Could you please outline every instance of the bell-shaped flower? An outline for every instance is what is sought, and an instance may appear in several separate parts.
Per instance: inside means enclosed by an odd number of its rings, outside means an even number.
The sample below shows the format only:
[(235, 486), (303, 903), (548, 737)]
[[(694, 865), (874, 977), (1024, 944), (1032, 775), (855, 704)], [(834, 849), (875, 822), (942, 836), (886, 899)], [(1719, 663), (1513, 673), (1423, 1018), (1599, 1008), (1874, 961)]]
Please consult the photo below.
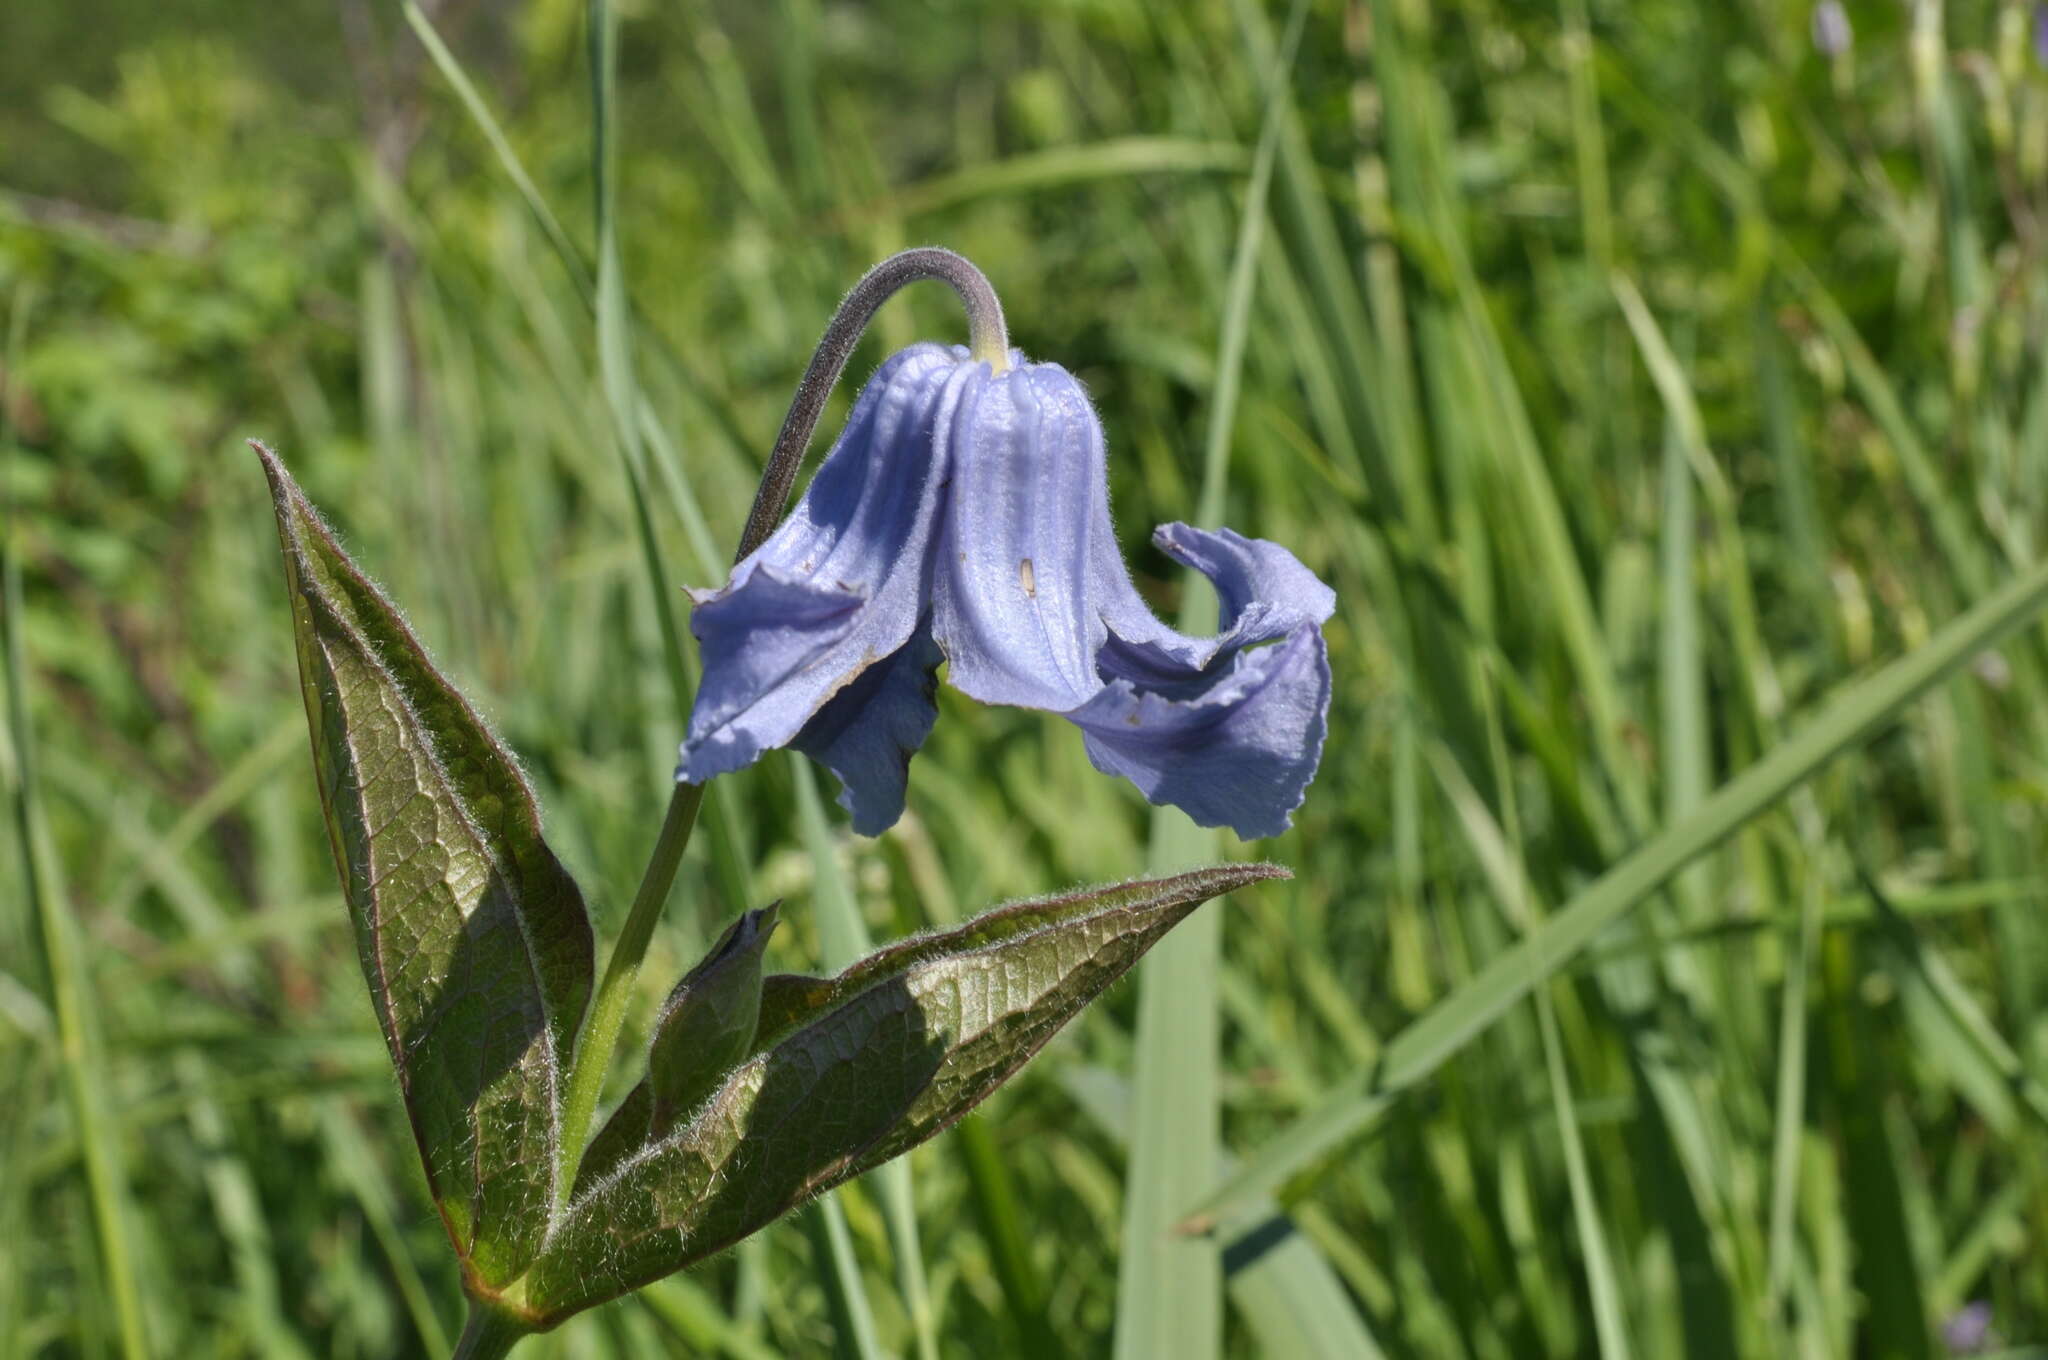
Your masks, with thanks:
[(1153, 537), (1163, 552), (1209, 577), (1220, 599), (1221, 634), (1189, 638), (1159, 622), (1137, 593), (1119, 554), (1110, 520), (1102, 427), (1079, 381), (1057, 364), (1030, 364), (1018, 353), (1001, 373), (959, 348), (920, 343), (889, 358), (861, 392), (847, 426), (793, 512), (715, 591), (693, 593), (704, 670), (677, 777), (699, 783), (785, 745), (806, 752), (837, 774), (857, 831), (878, 835), (902, 814), (910, 759), (936, 722), (935, 669), (944, 659), (952, 686), (981, 701), (1057, 711), (1080, 727), (1095, 767), (1130, 779), (1152, 802), (1177, 804), (1202, 826), (1228, 826), (1245, 839), (1284, 831), (1319, 763), (1332, 681), (1320, 626), (1334, 610), (1334, 593), (1281, 546), (1232, 533), (1166, 524)]

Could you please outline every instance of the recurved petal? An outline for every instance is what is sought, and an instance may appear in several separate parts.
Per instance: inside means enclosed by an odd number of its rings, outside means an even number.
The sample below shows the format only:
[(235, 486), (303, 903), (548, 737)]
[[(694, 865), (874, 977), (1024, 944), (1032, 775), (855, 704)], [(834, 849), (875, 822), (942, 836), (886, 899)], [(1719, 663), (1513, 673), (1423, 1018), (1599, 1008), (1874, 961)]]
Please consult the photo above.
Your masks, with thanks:
[(1021, 363), (974, 386), (959, 408), (954, 429), (952, 477), (935, 566), (933, 630), (949, 661), (949, 683), (980, 701), (1065, 711), (1086, 700), (1100, 685), (1093, 664), (1106, 632), (1094, 574), (1095, 538), (1108, 533), (1103, 433), (1080, 383), (1058, 365)]
[(791, 744), (831, 770), (843, 784), (837, 801), (851, 813), (853, 828), (862, 835), (878, 836), (899, 818), (904, 808), (909, 764), (937, 721), (935, 668), (944, 659), (926, 626), (919, 626), (908, 643), (880, 664), (872, 665), (830, 699), (803, 727)]
[(1178, 805), (1202, 826), (1228, 826), (1243, 840), (1284, 832), (1319, 764), (1332, 679), (1320, 629), (1306, 625), (1282, 643), (1228, 654), (1206, 670), (1188, 666), (1176, 678), (1162, 673), (1151, 684), (1115, 677), (1090, 701), (1068, 715), (1084, 731), (1090, 760), (1103, 772), (1130, 778), (1152, 803)]
[(1158, 620), (1129, 587), (1113, 590), (1105, 580), (1113, 573), (1121, 579), (1124, 568), (1114, 555), (1096, 565), (1110, 635), (1096, 661), (1104, 679), (1129, 678), (1141, 687), (1185, 685), (1196, 672), (1210, 671), (1236, 649), (1281, 638), (1326, 621), (1334, 611), (1335, 593), (1284, 547), (1266, 540), (1248, 538), (1228, 528), (1208, 531), (1175, 522), (1157, 527), (1152, 541), (1171, 558), (1207, 576), (1218, 596), (1221, 631), (1216, 637), (1194, 637), (1177, 632)]
[(950, 445), (945, 437), (962, 387), (981, 370), (938, 345), (916, 345), (889, 358), (865, 387), (842, 434), (788, 519), (713, 594), (699, 595), (691, 626), (700, 642), (705, 671), (683, 748), (679, 777), (698, 782), (749, 763), (765, 749), (788, 745), (821, 708), (871, 666), (903, 649), (928, 605), (931, 555)]
[(1153, 535), (1154, 544), (1174, 559), (1206, 575), (1218, 595), (1222, 633), (1218, 647), (1243, 646), (1283, 637), (1305, 624), (1322, 624), (1334, 613), (1335, 593), (1285, 548), (1268, 540), (1248, 538), (1226, 527), (1211, 532), (1176, 522), (1158, 526)]
[(787, 578), (771, 564), (753, 562), (735, 582), (697, 606), (691, 624), (705, 662), (691, 717), (690, 738), (684, 745), (679, 776), (696, 783), (751, 763), (762, 750), (782, 745), (809, 719), (819, 702), (802, 678), (861, 622), (866, 599), (859, 591)]

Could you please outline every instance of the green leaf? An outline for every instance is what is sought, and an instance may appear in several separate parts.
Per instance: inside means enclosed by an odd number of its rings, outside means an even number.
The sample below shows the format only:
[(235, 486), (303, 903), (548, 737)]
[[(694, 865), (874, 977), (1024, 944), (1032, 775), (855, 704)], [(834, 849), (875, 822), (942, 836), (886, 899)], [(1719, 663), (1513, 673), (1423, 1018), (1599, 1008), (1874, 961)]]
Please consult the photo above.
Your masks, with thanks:
[(762, 953), (776, 926), (777, 903), (745, 914), (731, 925), (703, 959), (675, 988), (659, 1015), (650, 1048), (649, 1069), (651, 1135), (664, 1135), (681, 1117), (690, 1114), (752, 1050), (760, 1013), (762, 986)]
[(647, 1082), (636, 1088), (592, 1144), (570, 1205), (521, 1288), (520, 1306), (542, 1327), (725, 1249), (809, 1198), (943, 1131), (999, 1086), (1086, 1004), (1128, 970), (1165, 932), (1208, 899), (1287, 872), (1273, 865), (1239, 864), (1006, 905), (953, 930), (917, 937), (879, 951), (831, 979), (777, 976), (764, 982), (756, 1049), (691, 1119), (663, 1138), (635, 1139), (653, 1105)]
[(323, 809), (373, 1001), (387, 1040), (431, 1191), (474, 1292), (489, 1294), (522, 1273), (540, 1247), (553, 1200), (560, 1089), (593, 981), (593, 938), (580, 892), (543, 840), (535, 800), (510, 755), (453, 686), (437, 672), (393, 606), (351, 561), (275, 457), (255, 444), (273, 491)]

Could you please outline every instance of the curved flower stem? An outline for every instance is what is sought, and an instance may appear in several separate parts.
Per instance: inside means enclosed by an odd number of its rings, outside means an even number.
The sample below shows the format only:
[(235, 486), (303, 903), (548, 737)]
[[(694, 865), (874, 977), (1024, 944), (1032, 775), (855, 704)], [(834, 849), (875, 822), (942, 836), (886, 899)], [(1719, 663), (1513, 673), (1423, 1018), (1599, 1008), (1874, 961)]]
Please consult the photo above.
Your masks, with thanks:
[(880, 262), (854, 285), (831, 320), (798, 387), (767, 464), (734, 560), (743, 560), (767, 538), (781, 518), (817, 420), (862, 333), (884, 301), (909, 283), (927, 279), (943, 280), (958, 294), (968, 313), (971, 357), (1001, 372), (1008, 366), (1008, 340), (1000, 302), (990, 282), (972, 263), (956, 253), (936, 246), (907, 249)]
[[(922, 247), (901, 252), (877, 264), (849, 291), (826, 329), (801, 382), (779, 434), (734, 559), (743, 560), (772, 532), (782, 513), (819, 415), (862, 333), (882, 303), (907, 284), (928, 278), (943, 281), (956, 291), (968, 312), (971, 354), (1000, 372), (1007, 366), (1007, 335), (999, 300), (985, 276), (964, 257), (942, 248)], [(572, 1063), (557, 1142), (556, 1210), (566, 1206), (622, 1028), (632, 988), (701, 806), (704, 785), (676, 783), (659, 838), (588, 1013)]]

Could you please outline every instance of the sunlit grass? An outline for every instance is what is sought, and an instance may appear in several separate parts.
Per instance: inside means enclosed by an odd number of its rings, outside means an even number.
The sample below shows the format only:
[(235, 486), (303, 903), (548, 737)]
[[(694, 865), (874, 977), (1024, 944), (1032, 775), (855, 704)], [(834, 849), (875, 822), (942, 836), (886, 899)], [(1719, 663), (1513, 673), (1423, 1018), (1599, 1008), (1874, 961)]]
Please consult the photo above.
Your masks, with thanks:
[[(2039, 567), (2048, 498), (2048, 86), (2017, 6), (1953, 7), (1944, 32), (1889, 6), (1856, 13), (1853, 58), (1832, 67), (1811, 49), (1805, 11), (1680, 4), (1313, 4), (1286, 63), (1287, 6), (1106, 4), (959, 15), (907, 4), (621, 7), (612, 176), (598, 200), (582, 5), (535, 0), (507, 27), (453, 26), (444, 58), (407, 57), (426, 121), (399, 183), (381, 176), (352, 109), (276, 78), (269, 28), (150, 38), (101, 89), (1, 91), (126, 173), (72, 187), (83, 214), (11, 192), (0, 147), (0, 304), (17, 339), (0, 379), (23, 726), (7, 737), (0, 954), (0, 1354), (113, 1354), (139, 1329), (154, 1354), (365, 1355), (440, 1351), (460, 1318), (454, 1272), (422, 1188), (337, 896), (304, 748), (274, 533), (246, 435), (270, 439), (525, 761), (603, 935), (617, 933), (666, 800), (688, 660), (678, 590), (720, 569), (794, 380), (841, 289), (888, 250), (932, 240), (968, 253), (1001, 289), (1016, 344), (1083, 376), (1109, 429), (1119, 534), (1162, 616), (1190, 607), (1149, 526), (1195, 516), (1287, 543), (1338, 589), (1330, 747), (1295, 831), (1260, 850), (1298, 875), (1206, 910), (1217, 944), (1180, 1005), (1121, 989), (958, 1132), (705, 1268), (529, 1343), (534, 1355), (823, 1354), (864, 1314), (884, 1354), (1093, 1354), (1191, 1319), (1174, 1360), (1196, 1360), (1212, 1328), (1157, 1262), (1205, 1261), (1223, 1283), (1222, 1354), (1940, 1355), (1939, 1325), (1981, 1299), (1998, 1345), (2048, 1342), (2044, 849), (2048, 660), (2026, 585), (2013, 586), (1999, 650), (1942, 629)], [(788, 899), (773, 962), (799, 969), (1007, 897), (1135, 873), (1175, 848), (1128, 789), (1093, 775), (1068, 725), (946, 697), (899, 828), (854, 839), (789, 761), (720, 781), (644, 970), (624, 1052), (681, 968), (742, 904)], [(1175, 1109), (1219, 1107), (1224, 1232), (1130, 1241), (1128, 1156), (1186, 1152), (1145, 1109), (1174, 1031), (1218, 1019), (1218, 1043)], [(965, 337), (937, 289), (892, 301), (849, 377), (911, 339)], [(1220, 1188), (1153, 1177), (1142, 1203), (1184, 1217)], [(421, 29), (379, 11), (394, 50), (414, 52)], [(15, 831), (47, 823), (47, 866)]]

